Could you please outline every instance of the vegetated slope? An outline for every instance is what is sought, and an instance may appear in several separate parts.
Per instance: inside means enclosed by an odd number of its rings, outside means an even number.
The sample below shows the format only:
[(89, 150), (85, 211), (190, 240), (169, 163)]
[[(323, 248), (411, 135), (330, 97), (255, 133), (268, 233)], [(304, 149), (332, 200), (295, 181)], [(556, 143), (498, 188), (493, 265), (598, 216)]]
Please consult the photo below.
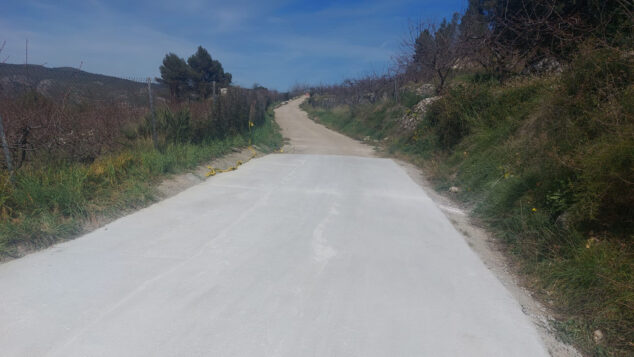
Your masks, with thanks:
[(439, 189), (445, 191), (452, 186), (459, 188), (457, 198), (473, 205), (475, 215), (489, 226), (517, 259), (520, 270), (543, 301), (560, 314), (557, 324), (564, 338), (591, 355), (628, 355), (634, 352), (634, 137), (634, 68), (631, 57), (609, 49), (587, 52), (582, 51), (563, 73), (538, 77), (520, 77), (501, 83), (487, 76), (468, 74), (455, 79), (447, 94), (428, 106), (413, 130), (407, 130), (407, 121), (418, 98), (410, 92), (400, 104), (388, 99), (375, 104), (343, 105), (333, 108), (323, 105), (322, 96), (316, 95), (304, 107), (318, 120), (345, 133), (361, 138), (382, 140), (390, 152), (407, 156), (421, 165)]
[[(70, 67), (50, 68), (38, 65), (0, 64), (0, 96), (13, 96), (17, 93), (21, 93), (25, 91), (34, 91), (48, 98), (57, 99), (67, 96), (76, 101), (113, 101), (126, 102), (137, 105), (147, 105), (147, 84), (141, 82), (104, 75), (91, 73)], [(169, 95), (167, 90), (163, 85), (153, 84), (154, 95), (165, 96)]]

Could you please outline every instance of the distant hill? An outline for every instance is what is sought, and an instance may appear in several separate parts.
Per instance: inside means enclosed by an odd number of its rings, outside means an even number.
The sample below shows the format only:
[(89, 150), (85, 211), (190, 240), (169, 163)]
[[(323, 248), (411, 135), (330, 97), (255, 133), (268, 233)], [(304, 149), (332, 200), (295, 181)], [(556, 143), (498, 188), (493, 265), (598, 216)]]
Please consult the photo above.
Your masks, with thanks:
[[(54, 99), (60, 99), (66, 96), (75, 102), (100, 101), (109, 101), (122, 102), (137, 105), (147, 105), (147, 84), (143, 82), (87, 72), (77, 69), (68, 67), (50, 68), (38, 65), (0, 64), (0, 96), (17, 96), (29, 91), (35, 91), (44, 96)], [(159, 84), (153, 83), (152, 88), (156, 97), (166, 97), (168, 93), (167, 89)]]

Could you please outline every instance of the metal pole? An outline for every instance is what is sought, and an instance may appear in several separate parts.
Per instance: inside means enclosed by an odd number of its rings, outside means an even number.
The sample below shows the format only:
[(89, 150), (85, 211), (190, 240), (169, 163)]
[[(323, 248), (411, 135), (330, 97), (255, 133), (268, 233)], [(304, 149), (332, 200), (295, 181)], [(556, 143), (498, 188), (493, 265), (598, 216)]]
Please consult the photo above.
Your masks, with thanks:
[(158, 144), (158, 140), (156, 124), (156, 116), (154, 108), (152, 93), (151, 88), (151, 78), (147, 77), (148, 90), (149, 102), (152, 118), (151, 125), (152, 123), (152, 138), (155, 149), (158, 150), (159, 148)]
[(14, 172), (13, 169), (12, 164), (12, 160), (5, 134), (2, 118), (0, 116), (0, 137), (2, 144), (5, 158), (7, 165), (8, 170), (10, 174), (10, 180), (13, 181)]
[(213, 83), (213, 96), (215, 99), (216, 95), (216, 82), (215, 80), (211, 83)]

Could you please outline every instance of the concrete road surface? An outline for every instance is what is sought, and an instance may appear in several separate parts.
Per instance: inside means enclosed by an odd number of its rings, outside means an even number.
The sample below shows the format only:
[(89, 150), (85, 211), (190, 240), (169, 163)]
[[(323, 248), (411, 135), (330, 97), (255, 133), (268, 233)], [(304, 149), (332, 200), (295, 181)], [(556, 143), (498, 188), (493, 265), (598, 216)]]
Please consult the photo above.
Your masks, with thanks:
[[(444, 215), (399, 166), (389, 159), (336, 155), (277, 154), (250, 161), (236, 171), (217, 176), (175, 196), (112, 223), (85, 236), (0, 266), (0, 356), (449, 356), (547, 356), (536, 331), (512, 297), (472, 251)], [(296, 100), (277, 112), (284, 130), (300, 133), (297, 150), (308, 154), (314, 141), (318, 152), (338, 153), (315, 137), (290, 124), (291, 120), (308, 121), (298, 113)], [(332, 134), (331, 143), (347, 140), (342, 153), (370, 155), (357, 142)], [(316, 136), (330, 134), (323, 127)]]

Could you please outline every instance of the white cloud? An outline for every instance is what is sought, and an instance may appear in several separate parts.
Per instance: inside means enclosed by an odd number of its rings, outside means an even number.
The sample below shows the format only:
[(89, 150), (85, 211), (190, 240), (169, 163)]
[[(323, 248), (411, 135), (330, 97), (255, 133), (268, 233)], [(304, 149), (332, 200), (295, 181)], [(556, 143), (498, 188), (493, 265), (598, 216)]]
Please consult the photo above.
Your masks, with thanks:
[(113, 28), (101, 28), (89, 29), (72, 33), (52, 31), (46, 32), (38, 32), (21, 29), (15, 29), (0, 25), (0, 32), (2, 39), (7, 41), (6, 54), (11, 56), (8, 62), (13, 63), (24, 63), (24, 50), (25, 40), (29, 39), (29, 62), (33, 64), (46, 64), (53, 67), (62, 66), (70, 66), (77, 67), (83, 62), (83, 69), (88, 71), (115, 75), (138, 76), (153, 76), (157, 74), (161, 59), (169, 51), (184, 53), (192, 53), (195, 48), (195, 44), (171, 37), (144, 27), (136, 26), (125, 26)]
[(386, 27), (397, 22), (386, 10), (392, 2), (375, 0), (354, 5), (334, 5), (318, 11), (280, 9), (288, 0), (259, 1), (249, 0), (220, 1), (188, 0), (139, 0), (125, 6), (104, 0), (88, 0), (72, 6), (50, 5), (46, 2), (26, 0), (37, 16), (24, 12), (11, 15), (0, 14), (0, 41), (7, 40), (7, 47), (3, 53), (11, 56), (9, 62), (24, 63), (24, 39), (30, 38), (30, 62), (52, 66), (78, 66), (83, 61), (85, 70), (94, 72), (123, 76), (156, 76), (163, 56), (169, 51), (185, 57), (193, 53), (198, 45), (203, 45), (233, 74), (236, 82), (246, 86), (256, 82), (282, 89), (298, 81), (329, 82), (348, 76), (352, 76), (370, 68), (382, 68), (389, 62), (398, 43), (394, 30)]

